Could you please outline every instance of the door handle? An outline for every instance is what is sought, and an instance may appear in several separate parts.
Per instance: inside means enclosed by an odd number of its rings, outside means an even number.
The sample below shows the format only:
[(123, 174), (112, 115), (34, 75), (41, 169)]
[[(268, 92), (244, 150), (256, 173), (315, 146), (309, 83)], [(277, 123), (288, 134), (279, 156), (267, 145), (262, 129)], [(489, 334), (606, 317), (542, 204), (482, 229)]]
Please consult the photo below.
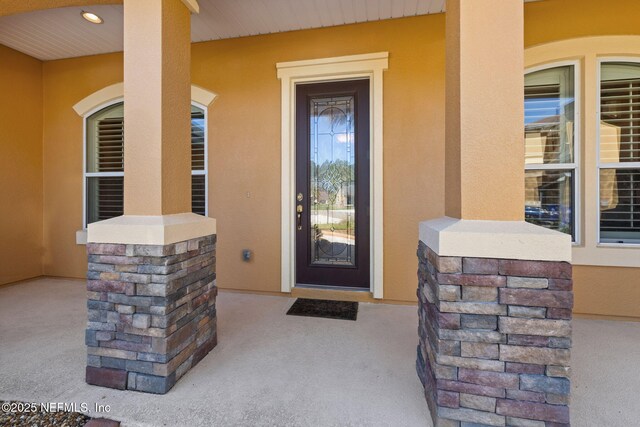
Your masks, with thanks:
[(297, 230), (300, 231), (302, 230), (302, 218), (303, 206), (299, 204), (296, 208), (297, 216)]

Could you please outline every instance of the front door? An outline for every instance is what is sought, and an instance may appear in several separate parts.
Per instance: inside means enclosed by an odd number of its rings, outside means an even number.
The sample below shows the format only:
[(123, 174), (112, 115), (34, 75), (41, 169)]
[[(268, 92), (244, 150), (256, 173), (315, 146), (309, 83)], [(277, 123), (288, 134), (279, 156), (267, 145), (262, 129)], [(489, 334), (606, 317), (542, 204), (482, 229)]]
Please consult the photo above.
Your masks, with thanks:
[(364, 288), (370, 288), (370, 165), (369, 159), (370, 135), (369, 80), (352, 80), (338, 82), (303, 84), (296, 85), (296, 283), (304, 285), (319, 285)]

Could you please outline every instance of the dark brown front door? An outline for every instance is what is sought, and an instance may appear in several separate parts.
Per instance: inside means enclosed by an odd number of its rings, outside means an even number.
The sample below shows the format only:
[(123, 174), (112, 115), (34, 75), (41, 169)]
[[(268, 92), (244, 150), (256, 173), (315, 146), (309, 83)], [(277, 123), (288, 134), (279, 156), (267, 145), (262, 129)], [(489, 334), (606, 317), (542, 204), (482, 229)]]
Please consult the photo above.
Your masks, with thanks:
[(296, 88), (296, 283), (303, 284), (368, 288), (370, 271), (370, 181), (369, 148), (370, 144), (369, 103), (369, 80), (353, 80), (327, 83), (299, 84)]

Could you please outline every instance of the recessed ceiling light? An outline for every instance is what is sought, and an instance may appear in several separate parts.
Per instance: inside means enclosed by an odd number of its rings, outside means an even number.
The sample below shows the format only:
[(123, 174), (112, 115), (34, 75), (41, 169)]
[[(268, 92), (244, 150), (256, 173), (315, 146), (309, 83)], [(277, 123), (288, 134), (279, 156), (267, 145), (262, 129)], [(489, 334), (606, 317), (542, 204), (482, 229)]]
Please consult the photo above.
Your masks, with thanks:
[(103, 19), (97, 15), (93, 13), (84, 11), (82, 11), (81, 16), (86, 20), (92, 23), (97, 24), (101, 24), (103, 23)]

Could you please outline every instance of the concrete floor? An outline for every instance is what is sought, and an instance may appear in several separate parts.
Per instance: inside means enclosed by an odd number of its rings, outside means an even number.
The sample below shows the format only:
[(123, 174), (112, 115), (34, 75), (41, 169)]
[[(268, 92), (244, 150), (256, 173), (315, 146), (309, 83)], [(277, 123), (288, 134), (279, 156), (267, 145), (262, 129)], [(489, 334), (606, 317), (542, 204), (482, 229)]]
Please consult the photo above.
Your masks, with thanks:
[[(406, 306), (361, 304), (357, 322), (284, 316), (293, 299), (221, 292), (218, 300), (219, 344), (199, 365), (191, 370), (165, 397), (89, 386), (84, 383), (85, 349), (83, 341), (85, 320), (85, 294), (82, 280), (41, 279), (0, 289), (0, 399), (39, 402), (65, 402), (110, 404), (111, 409), (107, 417), (123, 421), (126, 426), (431, 426), (430, 418), (414, 368), (417, 321), (416, 308)], [(576, 320), (574, 326), (572, 422), (576, 426), (639, 426), (640, 414), (640, 323)]]

